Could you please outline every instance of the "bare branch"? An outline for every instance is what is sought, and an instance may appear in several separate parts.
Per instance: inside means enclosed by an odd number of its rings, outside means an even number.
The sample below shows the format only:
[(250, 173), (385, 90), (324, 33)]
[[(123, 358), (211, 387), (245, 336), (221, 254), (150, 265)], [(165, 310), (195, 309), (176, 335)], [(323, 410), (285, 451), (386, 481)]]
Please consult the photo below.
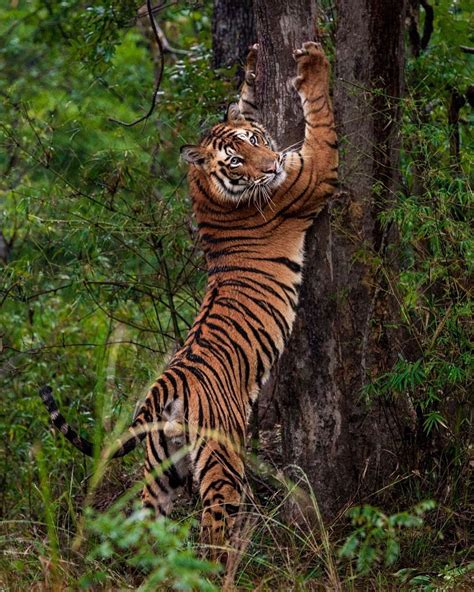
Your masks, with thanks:
[[(429, 4), (427, 0), (411, 0), (408, 11), (408, 33), (412, 52), (415, 57), (418, 57), (422, 51), (426, 49), (430, 40), (433, 31), (434, 13), (433, 7)], [(421, 38), (418, 30), (419, 10), (419, 6), (422, 6), (425, 12), (425, 16), (423, 30)]]
[(425, 14), (425, 19), (424, 23), (423, 34), (420, 42), (420, 46), (423, 51), (428, 45), (430, 39), (433, 32), (434, 12), (433, 7), (425, 0), (420, 0), (420, 5), (424, 8)]
[(459, 115), (460, 109), (466, 104), (466, 99), (455, 87), (451, 91), (450, 101), (448, 109), (448, 122), (450, 130), (450, 153), (456, 170), (461, 171), (460, 139), (459, 126)]
[(158, 7), (152, 8), (151, 4), (151, 0), (147, 0), (147, 5), (150, 22), (159, 51), (160, 62), (160, 66), (150, 108), (146, 114), (131, 123), (123, 122), (113, 118), (109, 118), (109, 121), (116, 123), (125, 127), (132, 127), (148, 119), (152, 114), (156, 106), (158, 95), (162, 80), (164, 67), (164, 52), (162, 43), (153, 14), (153, 10), (157, 10)]
[(193, 52), (186, 50), (172, 47), (163, 31), (159, 25), (157, 25), (157, 31), (162, 43), (163, 52), (176, 55), (189, 55)]

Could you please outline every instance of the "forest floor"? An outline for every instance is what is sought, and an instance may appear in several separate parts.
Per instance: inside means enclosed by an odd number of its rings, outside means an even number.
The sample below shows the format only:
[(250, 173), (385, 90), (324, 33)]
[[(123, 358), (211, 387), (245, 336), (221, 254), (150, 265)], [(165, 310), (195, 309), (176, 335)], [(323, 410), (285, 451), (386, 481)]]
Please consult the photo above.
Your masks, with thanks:
[[(141, 478), (142, 467), (138, 463), (132, 467), (116, 463), (109, 466), (91, 498), (85, 493), (69, 501), (76, 509), (88, 505), (100, 515), (109, 516), (91, 536), (78, 543), (78, 533), (82, 530), (81, 510), (70, 510), (69, 527), (56, 530), (57, 547), (51, 546), (51, 525), (14, 520), (1, 523), (0, 588), (1, 592), (81, 590), (222, 590), (274, 592), (298, 591), (385, 592), (397, 591), (448, 592), (466, 592), (474, 590), (474, 564), (468, 547), (471, 536), (468, 516), (454, 516), (438, 508), (436, 517), (428, 516), (421, 528), (400, 530), (395, 537), (401, 551), (392, 565), (384, 565), (384, 554), (390, 539), (377, 539), (368, 524), (362, 536), (370, 539), (368, 570), (357, 573), (353, 562), (341, 556), (341, 549), (354, 531), (347, 519), (340, 515), (333, 522), (324, 524), (314, 499), (289, 486), (278, 469), (282, 455), (280, 430), (274, 429), (261, 432), (258, 454), (251, 463), (249, 481), (257, 502), (249, 502), (238, 540), (239, 552), (230, 560), (227, 574), (210, 575), (189, 585), (186, 562), (174, 564), (175, 575), (154, 586), (145, 570), (134, 565), (130, 551), (140, 543), (140, 537), (132, 537), (130, 544), (107, 555), (97, 553), (97, 534), (104, 550), (111, 526), (118, 529), (118, 536), (131, 536), (129, 531), (120, 532), (120, 524), (133, 514), (133, 501), (129, 500), (121, 515), (113, 508)], [(173, 524), (180, 524), (192, 517), (199, 518), (200, 505), (196, 495), (187, 491), (177, 501)], [(187, 545), (200, 556), (197, 526), (192, 526)], [(439, 531), (441, 536), (433, 536), (441, 521), (451, 524)], [(147, 552), (160, 554), (159, 543), (157, 548), (145, 544)], [(56, 516), (56, 522), (68, 522), (64, 516)], [(180, 582), (180, 569), (184, 576)]]

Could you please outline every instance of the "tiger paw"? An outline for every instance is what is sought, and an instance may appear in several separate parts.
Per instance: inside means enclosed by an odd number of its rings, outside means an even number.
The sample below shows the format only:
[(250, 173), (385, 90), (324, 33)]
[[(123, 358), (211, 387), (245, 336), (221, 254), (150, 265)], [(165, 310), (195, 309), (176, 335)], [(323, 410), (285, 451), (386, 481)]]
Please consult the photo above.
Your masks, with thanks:
[(256, 72), (257, 57), (258, 51), (258, 44), (254, 44), (254, 45), (250, 47), (249, 52), (247, 58), (245, 69), (245, 81), (249, 86), (253, 86), (255, 84)]
[(293, 56), (297, 64), (297, 75), (292, 84), (299, 94), (308, 97), (315, 91), (315, 87), (326, 87), (329, 68), (329, 63), (320, 44), (315, 42), (305, 42), (301, 48), (297, 49), (293, 52)]

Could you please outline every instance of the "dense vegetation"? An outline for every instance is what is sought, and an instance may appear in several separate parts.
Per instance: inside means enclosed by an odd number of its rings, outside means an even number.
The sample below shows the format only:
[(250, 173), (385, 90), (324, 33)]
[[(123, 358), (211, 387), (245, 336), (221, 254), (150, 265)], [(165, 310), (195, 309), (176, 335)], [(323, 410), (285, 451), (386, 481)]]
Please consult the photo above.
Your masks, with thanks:
[[(2, 455), (1, 478), (0, 587), (13, 590), (49, 586), (53, 589), (161, 589), (218, 589), (222, 580), (215, 567), (199, 558), (193, 519), (200, 510), (189, 500), (186, 515), (166, 523), (149, 521), (133, 503), (140, 486), (139, 453), (105, 469), (100, 460), (86, 461), (50, 428), (36, 389), (51, 383), (70, 422), (94, 436), (97, 447), (127, 424), (137, 401), (183, 337), (196, 312), (206, 279), (186, 192), (184, 167), (179, 164), (179, 145), (193, 141), (219, 117), (234, 90), (234, 73), (210, 70), (210, 8), (173, 2), (156, 16), (171, 45), (183, 51), (167, 53), (155, 113), (136, 126), (127, 127), (114, 120), (131, 123), (148, 111), (161, 64), (145, 14), (136, 21), (137, 6), (124, 0), (78, 3), (71, 0), (12, 0), (0, 12), (0, 189), (1, 205), (0, 366)], [(407, 60), (407, 91), (403, 106), (402, 190), (382, 217), (382, 223), (397, 225), (400, 258), (398, 270), (382, 267), (383, 284), (396, 293), (411, 354), (364, 391), (366, 398), (408, 396), (421, 421), (417, 475), (397, 474), (388, 494), (353, 509), (329, 527), (286, 526), (282, 509), (295, 488), (259, 460), (254, 466), (262, 502), (251, 541), (235, 564), (236, 580), (241, 589), (323, 589), (365, 589), (462, 590), (470, 587), (469, 477), (470, 393), (473, 363), (468, 328), (473, 314), (469, 280), (472, 269), (472, 140), (468, 102), (460, 107), (458, 123), (448, 117), (457, 93), (464, 96), (470, 84), (469, 55), (458, 47), (470, 45), (470, 1), (437, 1), (433, 32), (428, 48)]]

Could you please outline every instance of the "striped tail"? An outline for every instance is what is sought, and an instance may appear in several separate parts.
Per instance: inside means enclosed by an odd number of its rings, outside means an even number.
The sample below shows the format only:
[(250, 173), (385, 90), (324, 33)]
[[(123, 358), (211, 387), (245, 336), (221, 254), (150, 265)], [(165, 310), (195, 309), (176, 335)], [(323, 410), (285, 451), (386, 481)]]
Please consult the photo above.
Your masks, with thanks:
[[(79, 435), (67, 422), (59, 410), (53, 396), (51, 387), (47, 385), (39, 389), (39, 394), (45, 406), (49, 413), (51, 421), (56, 428), (60, 431), (69, 442), (84, 454), (91, 457), (94, 457), (93, 444)], [(141, 430), (139, 431), (134, 429), (137, 425), (143, 423), (143, 416), (145, 411), (144, 409), (139, 412), (132, 425), (128, 428), (129, 434), (125, 442), (119, 441), (119, 446), (109, 458), (116, 458), (121, 457), (132, 451), (145, 437), (147, 431)]]

